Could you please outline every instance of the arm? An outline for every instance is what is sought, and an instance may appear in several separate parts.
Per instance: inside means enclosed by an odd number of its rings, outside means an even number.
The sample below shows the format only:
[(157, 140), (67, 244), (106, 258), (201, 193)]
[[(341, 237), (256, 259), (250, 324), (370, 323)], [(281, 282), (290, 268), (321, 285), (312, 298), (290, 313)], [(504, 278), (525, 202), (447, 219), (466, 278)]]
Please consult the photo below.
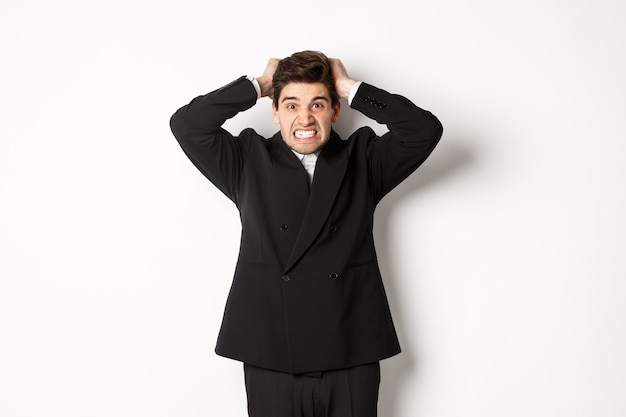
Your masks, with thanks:
[(331, 63), (337, 91), (341, 98), (347, 99), (350, 95), (352, 89), (357, 88), (356, 92), (352, 91), (353, 96), (350, 106), (379, 123), (386, 125), (389, 131), (381, 137), (377, 137), (372, 134), (367, 147), (367, 154), (371, 177), (376, 194), (379, 200), (401, 182), (424, 162), (437, 144), (441, 137), (443, 128), (438, 119), (431, 113), (418, 107), (409, 100), (399, 95), (391, 94), (386, 91), (365, 83), (355, 86), (357, 83), (349, 77), (341, 61), (332, 58)]
[[(185, 153), (193, 163), (211, 182), (236, 203), (240, 177), (250, 143), (242, 137), (236, 138), (221, 127), (225, 121), (250, 108), (256, 103), (258, 96), (254, 86), (246, 77), (242, 77), (208, 94), (197, 97), (188, 104), (178, 109), (170, 119), (171, 130)], [(270, 95), (272, 91), (271, 81), (277, 60), (270, 60), (264, 73), (256, 79), (261, 90), (261, 97)]]

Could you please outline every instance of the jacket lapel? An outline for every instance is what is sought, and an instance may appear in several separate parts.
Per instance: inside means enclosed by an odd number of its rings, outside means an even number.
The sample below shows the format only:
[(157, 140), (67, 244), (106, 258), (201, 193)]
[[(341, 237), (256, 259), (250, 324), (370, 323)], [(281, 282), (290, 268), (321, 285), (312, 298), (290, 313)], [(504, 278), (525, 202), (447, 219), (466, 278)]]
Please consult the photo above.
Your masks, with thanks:
[(317, 161), (314, 177), (306, 210), (302, 224), (285, 268), (285, 272), (291, 268), (302, 256), (316, 238), (327, 219), (343, 180), (346, 171), (348, 160), (345, 144), (333, 130), (330, 139), (323, 149)]
[(297, 156), (292, 152), (284, 142), (279, 133), (271, 139), (279, 146), (273, 146), (272, 157), (272, 166), (270, 186), (273, 191), (269, 193), (276, 201), (277, 207), (288, 207), (290, 212), (299, 214), (299, 216), (303, 216), (306, 209), (307, 202), (309, 198), (308, 176)]

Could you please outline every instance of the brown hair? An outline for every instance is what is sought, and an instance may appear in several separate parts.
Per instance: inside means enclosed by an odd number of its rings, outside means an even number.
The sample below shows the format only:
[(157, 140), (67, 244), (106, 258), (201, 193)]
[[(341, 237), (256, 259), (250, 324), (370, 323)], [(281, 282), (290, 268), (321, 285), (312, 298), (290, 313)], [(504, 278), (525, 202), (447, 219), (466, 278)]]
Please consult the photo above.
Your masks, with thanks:
[(334, 107), (339, 101), (339, 97), (336, 91), (329, 60), (323, 53), (315, 51), (301, 51), (293, 54), (289, 57), (280, 60), (273, 76), (273, 86), (274, 92), (273, 97), (274, 105), (277, 109), (280, 94), (284, 86), (291, 82), (306, 83), (323, 83), (327, 88), (331, 98), (331, 105)]

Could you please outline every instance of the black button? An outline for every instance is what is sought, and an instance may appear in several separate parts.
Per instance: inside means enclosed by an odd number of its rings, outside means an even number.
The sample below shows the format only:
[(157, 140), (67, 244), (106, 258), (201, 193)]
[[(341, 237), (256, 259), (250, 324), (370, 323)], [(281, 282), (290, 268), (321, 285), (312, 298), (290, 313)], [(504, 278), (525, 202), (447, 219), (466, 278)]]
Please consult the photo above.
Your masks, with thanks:
[(337, 232), (338, 228), (336, 225), (331, 225), (329, 229), (331, 230), (329, 231), (333, 233)]
[(285, 282), (289, 282), (290, 280), (290, 276), (288, 275), (284, 275), (283, 274), (282, 279)]
[(329, 276), (330, 279), (334, 280), (338, 279), (339, 275), (339, 274), (332, 272), (334, 273), (330, 273)]
[(281, 225), (280, 229), (281, 231), (286, 232), (288, 230), (288, 226), (286, 224), (282, 224), (284, 225)]

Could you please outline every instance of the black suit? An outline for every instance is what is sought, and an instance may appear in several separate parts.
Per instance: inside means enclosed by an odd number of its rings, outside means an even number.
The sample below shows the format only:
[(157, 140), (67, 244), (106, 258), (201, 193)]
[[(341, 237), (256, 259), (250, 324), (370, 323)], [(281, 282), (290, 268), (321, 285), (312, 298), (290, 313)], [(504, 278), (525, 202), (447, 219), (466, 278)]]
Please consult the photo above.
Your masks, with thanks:
[(200, 171), (235, 203), (240, 212), (242, 231), (240, 253), (216, 348), (218, 354), (261, 367), (295, 374), (344, 368), (377, 361), (399, 353), (400, 349), (390, 313), (377, 262), (372, 231), (374, 209), (381, 198), (414, 171), (431, 153), (442, 133), (441, 124), (432, 114), (417, 107), (404, 97), (393, 95), (363, 82), (350, 106), (376, 121), (387, 125), (390, 132), (379, 138), (370, 128), (361, 128), (344, 141), (333, 131), (317, 162), (313, 183), (309, 186), (307, 174), (299, 161), (278, 134), (267, 140), (251, 129), (243, 130), (237, 138), (220, 127), (226, 120), (253, 106), (258, 98), (251, 82), (242, 77), (227, 86), (195, 99), (172, 115), (171, 128), (186, 154)]

